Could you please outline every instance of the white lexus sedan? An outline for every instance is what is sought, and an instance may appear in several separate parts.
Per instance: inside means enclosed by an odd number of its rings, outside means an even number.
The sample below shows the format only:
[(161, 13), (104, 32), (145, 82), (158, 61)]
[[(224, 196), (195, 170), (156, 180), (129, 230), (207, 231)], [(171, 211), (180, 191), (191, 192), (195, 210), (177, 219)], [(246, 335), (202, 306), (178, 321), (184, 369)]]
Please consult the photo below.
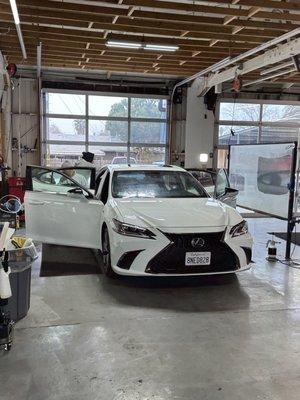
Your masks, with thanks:
[(97, 179), (98, 185), (95, 189), (95, 169), (78, 168), (54, 170), (49, 168), (32, 166), (27, 167), (27, 189), (25, 197), (26, 227), (28, 236), (44, 243), (100, 249), (103, 255), (103, 267), (106, 275), (161, 276), (201, 275), (233, 273), (249, 268), (251, 260), (252, 239), (248, 231), (246, 222), (235, 209), (209, 196), (199, 182), (188, 172), (181, 168), (173, 166), (144, 166), (110, 165), (102, 169)]

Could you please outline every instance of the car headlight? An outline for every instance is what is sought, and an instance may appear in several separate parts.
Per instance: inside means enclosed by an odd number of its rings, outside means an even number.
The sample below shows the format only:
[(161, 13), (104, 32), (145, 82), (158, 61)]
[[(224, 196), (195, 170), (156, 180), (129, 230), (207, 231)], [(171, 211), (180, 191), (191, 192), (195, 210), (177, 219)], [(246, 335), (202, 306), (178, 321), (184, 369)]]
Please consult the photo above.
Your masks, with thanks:
[(129, 224), (121, 222), (116, 219), (113, 219), (114, 227), (113, 229), (118, 233), (124, 235), (150, 239), (154, 239), (156, 235), (151, 231), (149, 229)]
[(246, 221), (244, 219), (243, 221), (236, 225), (231, 228), (230, 232), (229, 232), (232, 237), (235, 237), (243, 235), (247, 233), (248, 233), (248, 225)]

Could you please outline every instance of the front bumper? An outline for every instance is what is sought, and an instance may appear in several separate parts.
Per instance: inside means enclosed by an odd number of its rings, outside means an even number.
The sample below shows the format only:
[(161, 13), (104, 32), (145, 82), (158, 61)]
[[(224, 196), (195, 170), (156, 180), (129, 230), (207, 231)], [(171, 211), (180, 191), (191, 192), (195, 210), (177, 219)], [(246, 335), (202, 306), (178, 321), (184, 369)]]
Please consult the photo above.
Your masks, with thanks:
[[(185, 232), (168, 232), (156, 230), (156, 240), (128, 237), (113, 233), (113, 239), (111, 244), (112, 260), (112, 267), (116, 274), (138, 276), (178, 276), (201, 275), (208, 275), (232, 273), (243, 271), (250, 268), (252, 241), (250, 234), (246, 234), (239, 237), (233, 238), (228, 234), (230, 228), (224, 229), (224, 227), (216, 231), (208, 232), (199, 230), (195, 233)], [(209, 266), (185, 266), (185, 253), (192, 251), (207, 251), (211, 252), (211, 262)], [(199, 236), (204, 239), (205, 244), (200, 249), (195, 249), (191, 244), (192, 239)]]

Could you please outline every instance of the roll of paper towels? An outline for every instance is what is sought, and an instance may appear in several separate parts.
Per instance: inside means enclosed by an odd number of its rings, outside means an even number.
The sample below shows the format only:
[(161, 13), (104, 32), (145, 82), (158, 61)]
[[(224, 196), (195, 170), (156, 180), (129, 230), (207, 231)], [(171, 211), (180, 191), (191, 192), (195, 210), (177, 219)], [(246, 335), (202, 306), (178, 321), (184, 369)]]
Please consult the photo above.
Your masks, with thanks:
[(0, 267), (0, 298), (3, 299), (7, 299), (11, 297), (12, 295), (9, 277), (10, 271), (10, 269), (8, 269), (8, 272), (5, 272), (4, 269)]

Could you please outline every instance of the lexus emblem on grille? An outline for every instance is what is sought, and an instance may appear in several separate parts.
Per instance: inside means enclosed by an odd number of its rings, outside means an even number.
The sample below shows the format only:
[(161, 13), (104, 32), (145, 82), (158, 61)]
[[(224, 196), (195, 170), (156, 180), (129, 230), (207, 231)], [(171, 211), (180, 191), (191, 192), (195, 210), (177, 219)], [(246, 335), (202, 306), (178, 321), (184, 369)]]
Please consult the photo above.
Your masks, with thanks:
[(191, 240), (191, 245), (194, 247), (203, 247), (205, 243), (205, 242), (202, 238), (198, 237), (196, 237)]

